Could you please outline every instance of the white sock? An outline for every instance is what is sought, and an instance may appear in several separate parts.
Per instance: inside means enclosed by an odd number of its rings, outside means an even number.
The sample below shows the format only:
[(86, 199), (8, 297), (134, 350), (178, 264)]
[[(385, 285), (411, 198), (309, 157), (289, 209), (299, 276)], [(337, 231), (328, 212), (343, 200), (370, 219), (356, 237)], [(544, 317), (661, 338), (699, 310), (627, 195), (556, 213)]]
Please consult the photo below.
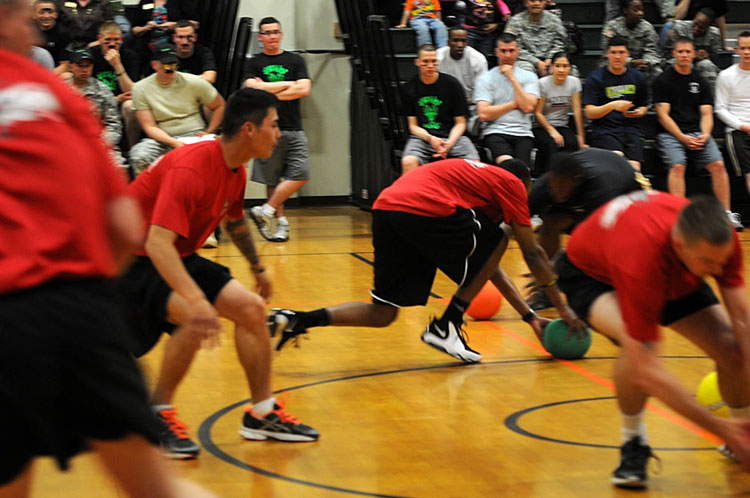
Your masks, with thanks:
[(167, 404), (161, 404), (157, 405), (152, 405), (152, 410), (156, 413), (157, 413), (162, 410), (169, 409), (174, 409), (173, 405)]
[(285, 216), (281, 216), (276, 219), (277, 223), (277, 225), (284, 225), (288, 226), (290, 224)]
[(745, 407), (735, 408), (729, 407), (731, 418), (738, 419), (750, 419), (750, 405)]
[(273, 217), (276, 211), (276, 209), (271, 206), (267, 203), (264, 203), (261, 209), (262, 210), (262, 214), (267, 217)]
[(627, 415), (621, 412), (622, 427), (623, 443), (625, 443), (636, 436), (640, 436), (641, 444), (646, 445), (649, 443), (648, 442), (645, 423), (643, 417), (644, 410), (634, 415)]
[(276, 397), (271, 397), (267, 399), (257, 403), (253, 404), (253, 410), (257, 416), (263, 416), (267, 414), (273, 410), (275, 405)]

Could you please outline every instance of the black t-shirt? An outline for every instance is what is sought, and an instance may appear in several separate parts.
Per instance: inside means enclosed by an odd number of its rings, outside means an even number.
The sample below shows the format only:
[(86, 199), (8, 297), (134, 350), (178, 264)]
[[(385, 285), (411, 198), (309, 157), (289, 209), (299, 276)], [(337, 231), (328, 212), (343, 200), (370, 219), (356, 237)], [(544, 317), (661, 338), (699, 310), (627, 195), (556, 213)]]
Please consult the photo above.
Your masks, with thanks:
[[(122, 93), (114, 68), (107, 62), (103, 55), (101, 46), (97, 45), (90, 48), (89, 50), (93, 58), (93, 70), (92, 75), (104, 83), (116, 96)], [(120, 46), (120, 58), (126, 72), (133, 82), (139, 81), (140, 62), (136, 52), (124, 46)]]
[[(284, 50), (281, 54), (276, 55), (258, 54), (245, 62), (245, 74), (243, 80), (257, 77), (266, 82), (296, 81), (302, 79), (310, 79), (306, 64), (301, 56)], [(288, 101), (280, 101), (278, 109), (280, 129), (288, 131), (302, 130), (299, 99)]]
[[(615, 100), (628, 100), (634, 103), (631, 110), (648, 105), (648, 95), (647, 86), (644, 78), (640, 71), (629, 67), (624, 73), (617, 75), (613, 73), (605, 66), (596, 69), (590, 73), (586, 80), (583, 91), (583, 106), (590, 105), (601, 106)], [(603, 117), (591, 120), (594, 135), (620, 133), (639, 133), (636, 119), (625, 117), (624, 113), (617, 111), (611, 111)]]
[(653, 83), (654, 103), (670, 103), (670, 115), (683, 133), (699, 132), (701, 115), (700, 110), (700, 105), (713, 105), (713, 98), (709, 83), (694, 70), (688, 75), (683, 75), (677, 72), (674, 67), (670, 67), (661, 74)]
[(179, 65), (179, 71), (188, 73), (199, 76), (206, 71), (217, 71), (217, 67), (215, 61), (214, 56), (210, 49), (200, 44), (196, 43), (193, 55), (187, 58), (180, 58)]
[(584, 171), (584, 180), (568, 200), (560, 204), (554, 202), (549, 191), (548, 172), (535, 182), (528, 198), (530, 213), (534, 215), (539, 215), (556, 210), (563, 210), (574, 213), (582, 219), (588, 216), (599, 207), (617, 196), (640, 189), (640, 185), (636, 182), (633, 168), (627, 160), (611, 151), (597, 148), (589, 148), (572, 153), (582, 164)]
[(423, 83), (418, 76), (407, 82), (404, 88), (404, 103), (407, 116), (412, 116), (416, 117), (418, 125), (426, 130), (432, 135), (441, 138), (447, 138), (455, 122), (455, 117), (468, 115), (465, 95), (461, 83), (451, 75), (440, 73), (436, 83), (428, 85)]
[(709, 7), (714, 11), (717, 18), (725, 15), (728, 11), (728, 4), (726, 0), (691, 0), (688, 9), (685, 19), (692, 20), (700, 9), (707, 7)]
[(45, 31), (39, 30), (44, 43), (40, 46), (48, 51), (52, 56), (56, 65), (58, 65), (63, 61), (68, 60), (68, 47), (72, 41), (72, 37), (67, 29), (59, 23), (57, 23), (49, 30)]

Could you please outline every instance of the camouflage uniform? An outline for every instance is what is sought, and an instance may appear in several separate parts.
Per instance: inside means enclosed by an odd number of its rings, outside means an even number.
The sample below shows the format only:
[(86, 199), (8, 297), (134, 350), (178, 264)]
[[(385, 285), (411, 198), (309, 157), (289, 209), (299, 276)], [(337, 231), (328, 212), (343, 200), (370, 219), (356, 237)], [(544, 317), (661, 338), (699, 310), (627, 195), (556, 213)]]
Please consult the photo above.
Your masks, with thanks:
[[(622, 15), (622, 11), (621, 0), (605, 0), (605, 24), (618, 16)], [(674, 18), (675, 14), (675, 0), (654, 0), (658, 7), (660, 14), (663, 19)]]
[(672, 29), (664, 44), (664, 57), (669, 65), (673, 65), (675, 60), (672, 56), (672, 51), (674, 47), (673, 36), (681, 36), (693, 40), (696, 51), (702, 49), (707, 51), (709, 59), (694, 61), (694, 68), (703, 78), (707, 80), (713, 89), (720, 70), (716, 64), (711, 60), (715, 58), (722, 49), (722, 45), (720, 32), (718, 28), (714, 26), (710, 26), (704, 34), (696, 39), (693, 35), (693, 20), (679, 20), (674, 22)]
[[(74, 87), (81, 93), (94, 105), (94, 111), (104, 126), (102, 137), (106, 144), (110, 146), (111, 156), (115, 164), (122, 167), (124, 164), (124, 159), (121, 154), (118, 147), (122, 134), (122, 124), (118, 105), (113, 93), (106, 85), (94, 77), (90, 77), (87, 84), (83, 88)], [(72, 79), (68, 81), (72, 84)]]
[(520, 52), (516, 63), (517, 67), (537, 74), (537, 62), (548, 59), (555, 53), (561, 51), (567, 51), (567, 32), (559, 17), (546, 11), (542, 11), (542, 16), (539, 22), (530, 21), (528, 13), (524, 11), (511, 17), (504, 31), (516, 36)]
[(632, 31), (627, 28), (624, 15), (607, 22), (602, 31), (601, 46), (603, 52), (601, 65), (607, 65), (609, 61), (606, 56), (609, 39), (618, 35), (628, 40), (628, 48), (630, 55), (628, 65), (632, 59), (644, 59), (650, 65), (644, 75), (649, 86), (662, 71), (661, 65), (662, 60), (659, 54), (658, 41), (658, 36), (652, 24), (645, 20), (641, 20)]

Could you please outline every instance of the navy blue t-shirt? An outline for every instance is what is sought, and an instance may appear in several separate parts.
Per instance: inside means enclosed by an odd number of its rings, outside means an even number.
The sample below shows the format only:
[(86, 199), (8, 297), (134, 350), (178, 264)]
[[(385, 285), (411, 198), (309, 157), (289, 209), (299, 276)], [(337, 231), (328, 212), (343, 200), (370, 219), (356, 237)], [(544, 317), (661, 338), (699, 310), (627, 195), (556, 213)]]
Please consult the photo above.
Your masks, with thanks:
[[(674, 67), (670, 67), (659, 76), (653, 83), (654, 103), (670, 103), (669, 115), (675, 122), (683, 133), (699, 132), (701, 116), (700, 109), (701, 105), (713, 105), (713, 98), (710, 86), (694, 69), (689, 75), (683, 75), (677, 72)], [(660, 125), (662, 132), (666, 130)]]
[[(586, 80), (583, 93), (583, 106), (590, 105), (601, 106), (615, 100), (628, 100), (635, 103), (631, 110), (648, 105), (648, 95), (645, 80), (641, 72), (629, 67), (623, 74), (615, 75), (605, 66), (591, 72)], [(602, 134), (610, 134), (622, 132), (638, 132), (637, 121), (632, 118), (627, 118), (620, 111), (612, 111), (601, 118), (592, 120), (593, 135)]]

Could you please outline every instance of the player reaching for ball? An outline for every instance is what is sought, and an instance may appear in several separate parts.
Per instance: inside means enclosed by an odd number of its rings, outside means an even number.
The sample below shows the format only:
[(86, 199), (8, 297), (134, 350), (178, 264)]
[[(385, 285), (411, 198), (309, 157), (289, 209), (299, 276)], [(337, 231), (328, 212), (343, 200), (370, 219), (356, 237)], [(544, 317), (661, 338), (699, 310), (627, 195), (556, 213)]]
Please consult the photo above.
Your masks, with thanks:
[[(655, 396), (683, 416), (720, 437), (727, 443), (718, 449), (725, 455), (739, 460), (750, 469), (750, 388), (746, 358), (750, 350), (750, 309), (745, 290), (741, 249), (737, 236), (727, 219), (724, 207), (713, 197), (697, 197), (691, 202), (686, 199), (655, 191), (638, 191), (618, 197), (601, 207), (576, 228), (568, 241), (567, 250), (558, 260), (559, 283), (573, 309), (595, 329), (620, 345), (621, 349), (615, 368), (617, 398), (622, 417), (623, 444), (621, 448), (621, 462), (612, 477), (612, 483), (622, 487), (645, 487), (647, 482), (646, 464), (652, 453), (646, 435), (643, 412), (648, 396)], [(721, 394), (729, 406), (733, 419), (720, 419), (699, 405), (663, 366), (659, 356), (661, 341), (660, 324), (671, 328), (698, 346), (715, 360)], [(724, 304), (723, 308), (704, 279), (710, 276), (716, 278)]]
[(554, 270), (531, 230), (526, 191), (530, 183), (529, 170), (523, 162), (512, 159), (503, 162), (501, 168), (463, 159), (447, 159), (413, 170), (382, 191), (373, 206), (374, 286), (371, 303), (351, 302), (307, 312), (275, 309), (268, 318), (272, 335), (281, 332), (278, 350), (290, 339), (306, 332), (308, 328), (328, 325), (384, 327), (393, 322), (401, 306), (426, 305), (437, 268), (459, 285), (442, 317), (431, 322), (421, 336), (424, 342), (467, 363), (479, 362), (481, 355), (467, 346), (462, 329), (463, 313), (489, 277), (539, 337), (545, 323), (525, 303), (512, 281), (499, 266), (499, 261), (508, 245), (508, 239), (500, 225), (503, 221), (512, 227), (525, 260), (538, 282), (542, 282), (563, 319), (577, 330), (584, 331), (586, 326), (567, 305), (558, 291)]

